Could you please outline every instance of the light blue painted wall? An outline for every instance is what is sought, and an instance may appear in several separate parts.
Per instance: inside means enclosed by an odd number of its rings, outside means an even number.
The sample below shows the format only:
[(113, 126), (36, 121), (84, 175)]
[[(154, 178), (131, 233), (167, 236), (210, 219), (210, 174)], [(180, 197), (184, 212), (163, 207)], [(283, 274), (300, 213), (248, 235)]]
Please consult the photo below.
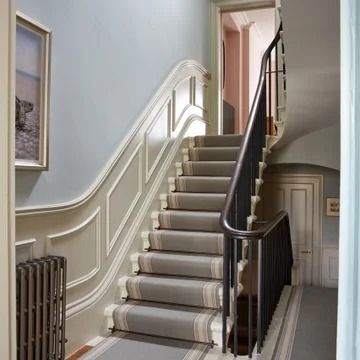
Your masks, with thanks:
[(210, 59), (209, 0), (91, 0), (65, 0), (59, 1), (37, 0), (18, 0), (18, 9), (53, 30), (50, 142), (50, 168), (48, 172), (16, 171), (16, 206), (28, 206), (64, 202), (80, 196), (93, 182), (134, 122), (174, 66), (183, 59), (195, 59), (208, 68)]

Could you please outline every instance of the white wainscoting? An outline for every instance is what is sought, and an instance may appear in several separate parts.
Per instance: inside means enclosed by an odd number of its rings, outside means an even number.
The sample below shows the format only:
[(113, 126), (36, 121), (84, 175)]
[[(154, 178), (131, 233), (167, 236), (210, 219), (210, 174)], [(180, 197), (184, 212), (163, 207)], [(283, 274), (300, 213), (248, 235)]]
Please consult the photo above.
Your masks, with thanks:
[[(154, 210), (159, 210), (158, 195), (166, 189), (168, 176), (174, 176), (176, 171), (174, 164), (181, 155), (181, 147), (184, 142), (184, 137), (205, 133), (207, 114), (207, 94), (209, 75), (201, 65), (193, 61), (183, 61), (175, 67), (143, 112), (91, 187), (79, 197), (66, 203), (28, 208), (20, 208), (16, 210), (17, 250), (18, 261), (24, 261), (36, 257), (50, 255), (62, 255), (68, 259), (68, 272), (67, 287), (71, 290), (68, 294), (67, 312), (69, 341), (67, 345), (67, 353), (71, 353), (78, 347), (96, 334), (100, 335), (105, 332), (102, 315), (106, 305), (120, 299), (114, 299), (118, 276), (129, 273), (130, 268), (129, 253), (142, 247), (141, 232), (151, 230), (151, 222), (148, 216)], [(86, 327), (82, 326), (86, 320)]]
[(172, 130), (174, 131), (181, 120), (182, 116), (193, 103), (193, 88), (194, 82), (192, 77), (188, 77), (181, 80), (175, 87), (173, 91), (173, 113)]
[(33, 259), (33, 245), (35, 244), (36, 240), (37, 239), (28, 239), (26, 240), (18, 241), (15, 243), (16, 249), (16, 263), (25, 262)]
[(339, 250), (337, 246), (324, 246), (322, 250), (322, 286), (327, 287), (334, 288), (338, 287), (339, 263)]
[[(47, 236), (46, 249), (46, 254), (55, 254), (61, 256), (67, 257), (67, 289), (73, 288), (89, 280), (97, 274), (101, 267), (101, 259), (100, 248), (101, 244), (100, 213), (100, 206), (88, 218), (74, 228), (68, 229), (59, 233), (51, 234)], [(84, 254), (86, 248), (86, 256), (78, 256)]]
[(142, 148), (142, 142), (137, 147), (111, 187), (106, 196), (106, 255), (109, 255), (138, 201), (142, 193), (142, 156), (141, 152)]
[(146, 160), (145, 158), (146, 170), (146, 177), (145, 181), (148, 183), (166, 148), (170, 140), (171, 134), (170, 130), (172, 113), (171, 108), (172, 104), (169, 98), (156, 116), (154, 120), (147, 130), (145, 136), (145, 152)]

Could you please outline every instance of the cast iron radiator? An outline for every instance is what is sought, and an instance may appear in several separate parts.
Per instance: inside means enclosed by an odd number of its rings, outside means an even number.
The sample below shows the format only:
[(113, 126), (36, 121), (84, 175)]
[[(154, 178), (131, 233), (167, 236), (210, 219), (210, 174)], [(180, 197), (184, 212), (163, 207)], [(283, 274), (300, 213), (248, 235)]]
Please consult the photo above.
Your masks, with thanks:
[(17, 360), (56, 360), (65, 358), (65, 321), (66, 299), (66, 257), (50, 256), (45, 258), (37, 259), (17, 265), (16, 272), (16, 298), (17, 320)]

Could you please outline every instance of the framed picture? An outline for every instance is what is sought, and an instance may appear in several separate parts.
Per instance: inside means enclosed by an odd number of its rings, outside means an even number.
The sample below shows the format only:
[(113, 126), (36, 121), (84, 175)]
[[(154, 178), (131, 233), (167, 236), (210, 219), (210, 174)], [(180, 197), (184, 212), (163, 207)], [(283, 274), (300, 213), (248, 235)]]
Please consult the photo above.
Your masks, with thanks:
[(327, 216), (334, 217), (339, 217), (340, 211), (340, 202), (339, 198), (328, 198), (326, 199), (326, 203), (327, 213), (326, 211)]
[(49, 104), (50, 72), (51, 31), (42, 25), (21, 13), (18, 12), (16, 26), (16, 115), (15, 123), (16, 129), (16, 169), (48, 170), (48, 138)]

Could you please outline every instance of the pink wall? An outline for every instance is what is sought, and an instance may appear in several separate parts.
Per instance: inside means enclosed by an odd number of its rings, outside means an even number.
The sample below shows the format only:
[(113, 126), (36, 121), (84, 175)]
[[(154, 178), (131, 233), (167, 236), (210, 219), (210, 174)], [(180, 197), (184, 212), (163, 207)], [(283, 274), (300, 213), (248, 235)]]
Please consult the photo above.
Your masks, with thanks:
[(245, 27), (238, 28), (234, 23), (230, 14), (223, 14), (223, 37), (225, 45), (225, 70), (225, 86), (223, 92), (223, 99), (235, 107), (235, 133), (243, 133), (245, 129), (249, 113), (249, 29)]

